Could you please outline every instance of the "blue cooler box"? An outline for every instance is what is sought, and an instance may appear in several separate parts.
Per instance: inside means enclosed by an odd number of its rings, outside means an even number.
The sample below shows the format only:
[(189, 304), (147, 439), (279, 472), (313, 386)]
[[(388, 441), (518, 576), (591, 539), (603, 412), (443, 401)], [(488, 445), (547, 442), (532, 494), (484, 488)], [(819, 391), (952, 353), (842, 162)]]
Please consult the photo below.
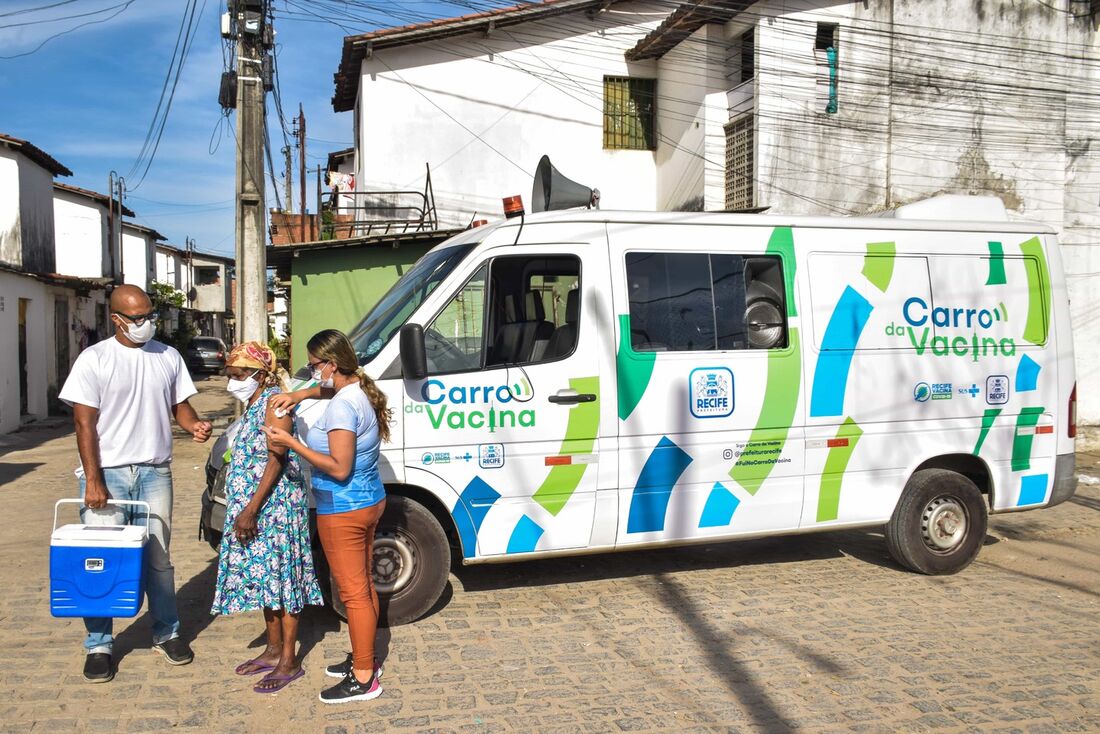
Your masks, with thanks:
[[(55, 508), (55, 527), (51, 536), (50, 559), (50, 580), (51, 614), (56, 617), (134, 617), (141, 608), (144, 594), (143, 557), (147, 536), (147, 527), (131, 525), (99, 525), (71, 524), (56, 528), (56, 512)], [(63, 500), (59, 504), (81, 500)]]

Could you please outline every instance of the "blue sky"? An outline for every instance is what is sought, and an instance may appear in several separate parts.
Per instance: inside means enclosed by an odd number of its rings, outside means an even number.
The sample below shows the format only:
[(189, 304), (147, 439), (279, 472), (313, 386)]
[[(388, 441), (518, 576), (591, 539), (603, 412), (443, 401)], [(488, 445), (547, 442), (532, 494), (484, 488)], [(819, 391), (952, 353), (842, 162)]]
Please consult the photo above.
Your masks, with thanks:
[[(57, 180), (105, 193), (112, 169), (128, 179), (127, 205), (137, 213), (136, 221), (159, 230), (173, 244), (182, 246), (186, 236), (194, 238), (198, 250), (233, 255), (234, 118), (223, 119), (217, 100), (224, 53), (218, 27), (225, 0), (197, 0), (203, 14), (175, 93), (160, 146), (144, 180), (132, 169), (146, 137), (168, 70), (188, 0), (0, 0), (0, 131), (31, 141), (71, 169), (75, 175)], [(373, 3), (351, 0), (353, 20), (325, 10), (349, 4), (343, 0), (274, 0), (281, 89), (285, 115), (295, 116), (301, 101), (307, 118), (307, 167), (326, 164), (328, 152), (352, 145), (352, 113), (333, 113), (330, 101), (344, 33), (469, 13), (472, 3), (417, 2)], [(269, 122), (276, 177), (282, 187), (282, 136), (269, 94)], [(267, 187), (269, 206), (275, 202), (269, 179)], [(317, 16), (338, 21), (342, 28)]]

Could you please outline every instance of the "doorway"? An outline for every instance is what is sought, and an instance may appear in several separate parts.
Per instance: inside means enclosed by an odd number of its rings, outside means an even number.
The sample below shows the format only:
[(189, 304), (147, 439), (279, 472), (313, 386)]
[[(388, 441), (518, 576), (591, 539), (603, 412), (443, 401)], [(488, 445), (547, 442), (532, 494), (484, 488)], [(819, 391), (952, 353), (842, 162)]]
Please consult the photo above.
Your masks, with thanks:
[(20, 416), (28, 415), (28, 383), (27, 360), (27, 313), (31, 299), (19, 298), (18, 303), (18, 356), (20, 403)]

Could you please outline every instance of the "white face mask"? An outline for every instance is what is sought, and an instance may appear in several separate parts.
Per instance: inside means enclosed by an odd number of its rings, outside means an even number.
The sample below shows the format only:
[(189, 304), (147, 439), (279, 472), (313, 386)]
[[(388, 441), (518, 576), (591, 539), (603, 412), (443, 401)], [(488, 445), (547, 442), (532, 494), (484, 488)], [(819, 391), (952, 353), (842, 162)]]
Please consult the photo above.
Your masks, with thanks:
[(260, 385), (255, 377), (255, 373), (243, 380), (229, 379), (226, 390), (243, 403), (247, 403), (249, 399), (253, 396)]
[(143, 344), (149, 341), (153, 337), (155, 330), (155, 322), (151, 319), (146, 319), (140, 326), (130, 323), (124, 323), (125, 330), (127, 338), (132, 342), (136, 344)]
[[(319, 382), (321, 387), (326, 388), (333, 388), (333, 377), (331, 376), (326, 379), (322, 378), (324, 366), (311, 370), (313, 379)], [(331, 363), (324, 363), (327, 365)]]

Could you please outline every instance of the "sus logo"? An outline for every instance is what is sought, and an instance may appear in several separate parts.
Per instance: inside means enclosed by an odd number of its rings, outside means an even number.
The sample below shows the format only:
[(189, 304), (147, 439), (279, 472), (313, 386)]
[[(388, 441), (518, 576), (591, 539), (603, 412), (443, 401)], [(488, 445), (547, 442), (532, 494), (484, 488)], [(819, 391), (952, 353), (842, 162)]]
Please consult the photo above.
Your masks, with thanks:
[(709, 368), (698, 368), (689, 373), (690, 411), (695, 418), (704, 418), (725, 417), (731, 415), (734, 409), (734, 376), (727, 367), (713, 367)]

